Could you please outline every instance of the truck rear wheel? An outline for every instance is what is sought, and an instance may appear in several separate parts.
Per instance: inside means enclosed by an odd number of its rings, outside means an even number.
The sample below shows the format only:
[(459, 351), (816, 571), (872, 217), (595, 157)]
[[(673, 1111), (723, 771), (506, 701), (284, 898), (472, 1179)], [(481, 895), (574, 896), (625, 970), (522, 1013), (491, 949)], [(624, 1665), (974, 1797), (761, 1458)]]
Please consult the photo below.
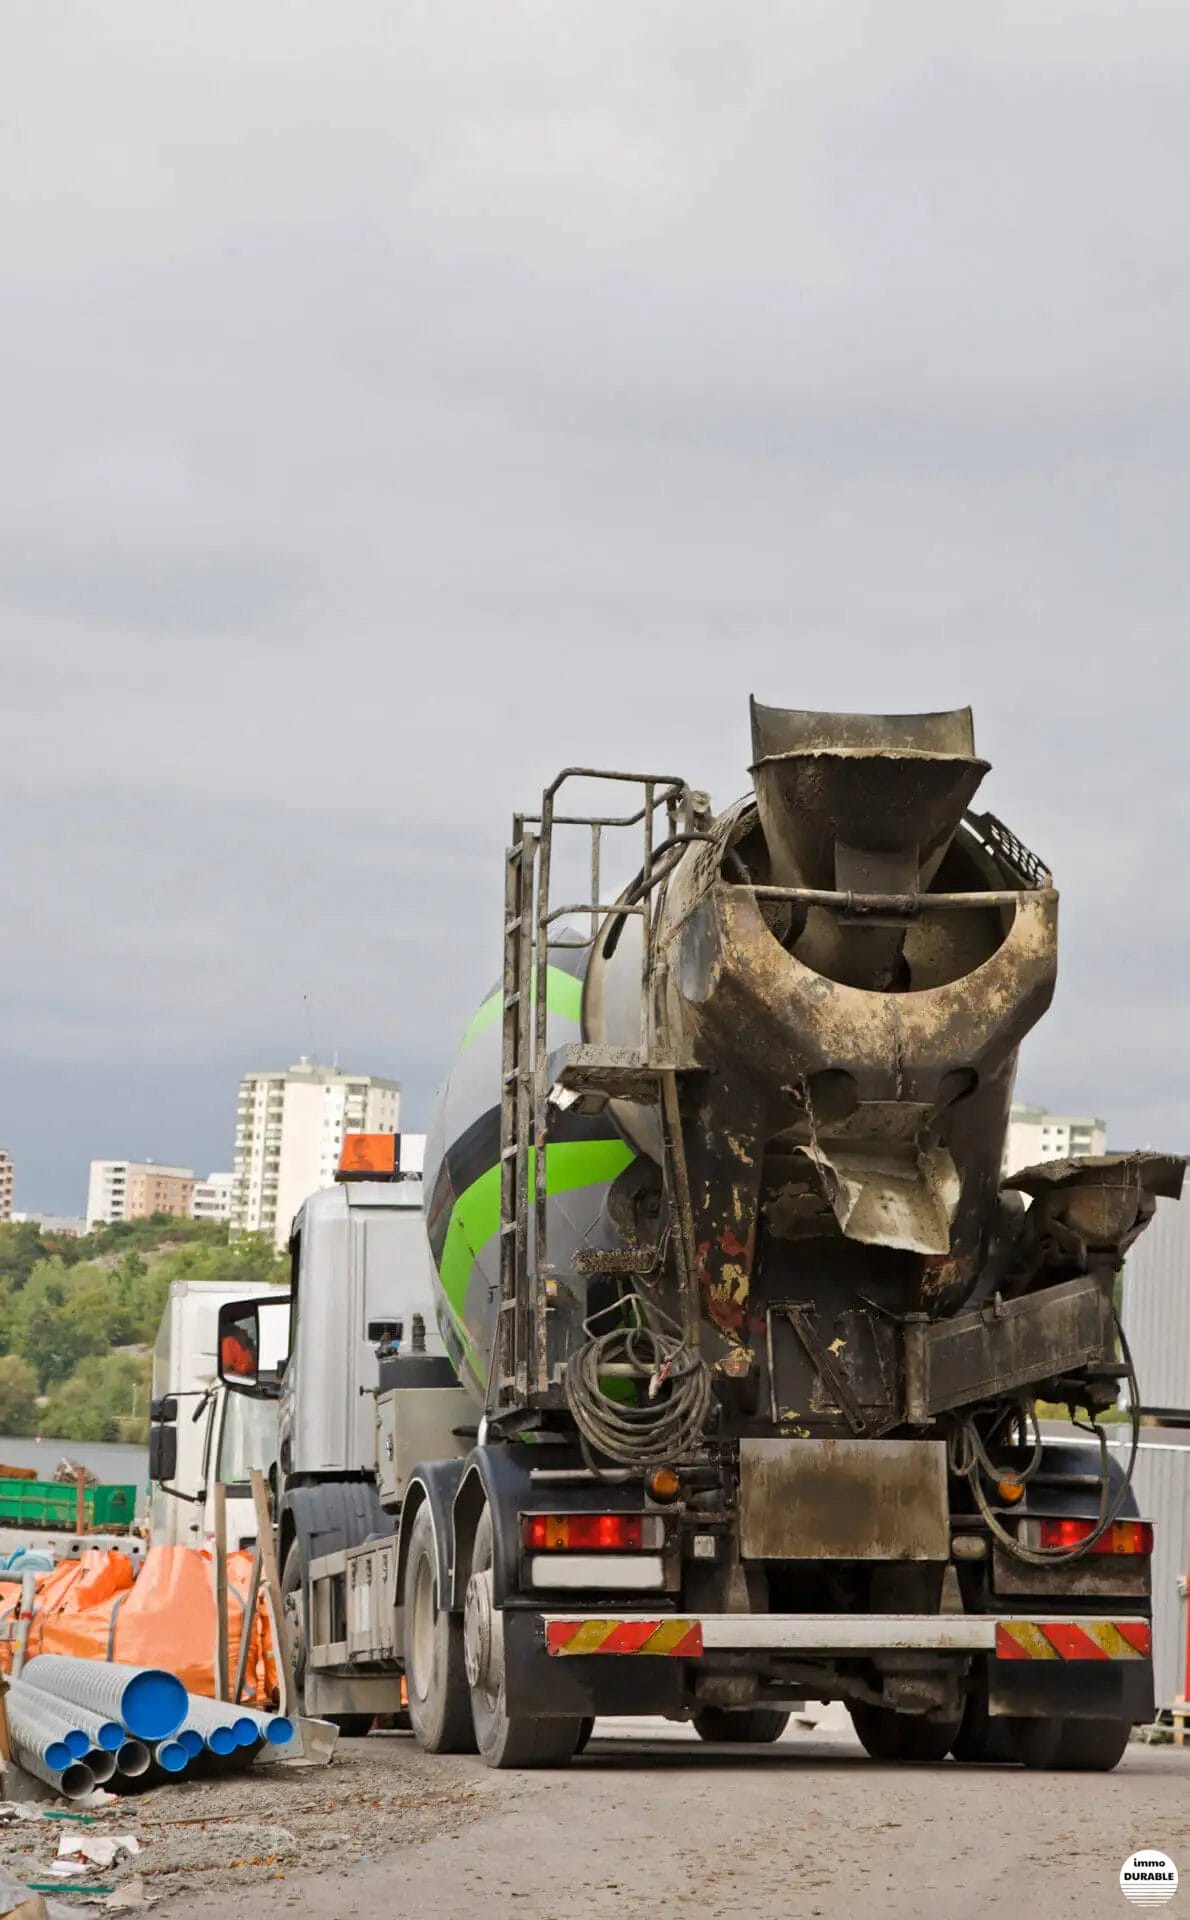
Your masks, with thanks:
[(1057, 1766), (1071, 1770), (1110, 1771), (1118, 1764), (1127, 1749), (1131, 1733), (1131, 1723), (1108, 1720), (1069, 1719), (1064, 1724), (1058, 1751)]
[(959, 1732), (960, 1722), (957, 1717), (933, 1720), (923, 1715), (911, 1715), (864, 1702), (854, 1702), (849, 1705), (849, 1712), (861, 1743), (872, 1759), (913, 1764), (936, 1763), (946, 1757)]
[(406, 1561), (403, 1591), (405, 1630), (404, 1654), (409, 1720), (417, 1743), (428, 1752), (470, 1752), (475, 1746), (459, 1623), (440, 1605), (437, 1553), (431, 1509), (424, 1503), (414, 1518)]
[(492, 1576), (493, 1554), (490, 1509), (485, 1507), (475, 1533), (464, 1630), (471, 1709), (476, 1744), (487, 1765), (497, 1769), (556, 1767), (568, 1763), (578, 1749), (585, 1722), (581, 1717), (547, 1718), (508, 1715), (506, 1704), (501, 1612), (492, 1605)]
[(1014, 1718), (1011, 1727), (1011, 1742), (1014, 1759), (1030, 1770), (1047, 1770), (1056, 1767), (1065, 1723), (1059, 1719), (1022, 1716)]
[[(301, 1553), (298, 1542), (294, 1540), (289, 1547), (282, 1572), (282, 1604), (288, 1626), (290, 1649), (290, 1672), (295, 1697), (305, 1711), (305, 1672), (306, 1664), (305, 1591)], [(370, 1730), (374, 1716), (367, 1714), (340, 1713), (320, 1715), (336, 1727), (344, 1737), (365, 1737)]]
[(1007, 1763), (1015, 1759), (1012, 1724), (1008, 1719), (989, 1715), (985, 1688), (968, 1696), (959, 1730), (951, 1746), (951, 1753), (957, 1761), (975, 1764)]
[(1130, 1723), (1111, 1720), (1019, 1718), (1014, 1724), (1013, 1741), (1015, 1757), (1030, 1769), (1089, 1771), (1110, 1771), (1119, 1763), (1128, 1745), (1131, 1730)]
[(788, 1723), (790, 1713), (780, 1709), (761, 1706), (745, 1709), (704, 1708), (693, 1716), (692, 1725), (701, 1740), (712, 1743), (751, 1744), (772, 1744), (780, 1738)]

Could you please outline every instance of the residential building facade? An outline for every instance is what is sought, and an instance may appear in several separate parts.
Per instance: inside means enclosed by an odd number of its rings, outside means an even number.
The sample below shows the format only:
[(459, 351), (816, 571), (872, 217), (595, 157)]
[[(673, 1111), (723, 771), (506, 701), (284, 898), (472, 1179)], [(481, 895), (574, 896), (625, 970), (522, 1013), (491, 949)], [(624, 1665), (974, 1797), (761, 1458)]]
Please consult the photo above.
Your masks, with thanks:
[(345, 1132), (398, 1132), (400, 1091), (397, 1081), (324, 1067), (304, 1056), (295, 1065), (282, 1072), (253, 1072), (243, 1076), (237, 1100), (234, 1175), (230, 1217), (233, 1232), (256, 1232), (268, 1235), (279, 1249), (286, 1244), (293, 1215), (309, 1194), (333, 1183)]
[(1018, 1102), (1011, 1106), (1003, 1160), (1003, 1172), (1011, 1173), (1043, 1161), (1101, 1154), (1106, 1150), (1106, 1123), (1098, 1117), (1053, 1113), (1039, 1106)]
[(230, 1220), (234, 1176), (232, 1172), (213, 1172), (204, 1180), (195, 1179), (191, 1203), (191, 1214), (194, 1219), (218, 1223)]
[(12, 1207), (14, 1187), (14, 1172), (11, 1157), (6, 1150), (0, 1149), (0, 1222), (12, 1219)]
[(193, 1169), (124, 1160), (96, 1160), (91, 1162), (86, 1217), (88, 1230), (100, 1223), (110, 1224), (149, 1217), (156, 1212), (178, 1217), (189, 1217), (195, 1180)]

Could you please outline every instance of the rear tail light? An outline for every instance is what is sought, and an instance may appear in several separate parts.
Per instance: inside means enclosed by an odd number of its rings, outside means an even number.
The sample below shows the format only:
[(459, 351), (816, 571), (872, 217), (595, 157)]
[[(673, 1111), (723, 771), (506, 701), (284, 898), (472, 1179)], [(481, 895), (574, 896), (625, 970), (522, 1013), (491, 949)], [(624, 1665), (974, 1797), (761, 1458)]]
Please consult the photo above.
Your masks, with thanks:
[(592, 1513), (538, 1514), (523, 1515), (523, 1543), (526, 1548), (535, 1551), (630, 1551), (660, 1548), (663, 1544), (663, 1523), (660, 1517), (633, 1513)]
[[(1153, 1529), (1150, 1523), (1136, 1520), (1114, 1521), (1103, 1535), (1089, 1550), (1089, 1555), (1151, 1555), (1153, 1548)], [(1042, 1518), (1039, 1523), (1039, 1545), (1043, 1548), (1069, 1549), (1078, 1546), (1095, 1531), (1098, 1521), (1082, 1518)]]

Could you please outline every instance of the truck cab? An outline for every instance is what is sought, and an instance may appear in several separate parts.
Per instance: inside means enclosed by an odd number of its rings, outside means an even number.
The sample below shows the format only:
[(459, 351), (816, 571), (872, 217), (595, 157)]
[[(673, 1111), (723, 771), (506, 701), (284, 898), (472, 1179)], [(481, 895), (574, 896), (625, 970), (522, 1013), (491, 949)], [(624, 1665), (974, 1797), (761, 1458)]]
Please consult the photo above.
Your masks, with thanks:
[[(365, 1731), (375, 1713), (398, 1710), (401, 1692), (394, 1662), (381, 1647), (375, 1658), (347, 1656), (346, 1637), (330, 1631), (313, 1643), (312, 1570), (331, 1561), (346, 1570), (347, 1558), (366, 1543), (392, 1542), (400, 1505), (403, 1449), (391, 1425), (392, 1377), (422, 1382), (439, 1414), (419, 1438), (422, 1453), (453, 1450), (452, 1427), (475, 1416), (458, 1386), (435, 1326), (431, 1267), (422, 1214), (422, 1140), (419, 1136), (348, 1135), (336, 1184), (309, 1196), (294, 1219), (290, 1242), (291, 1277), (286, 1338), (274, 1389), (264, 1374), (223, 1372), (231, 1396), (253, 1407), (274, 1390), (278, 1445), (274, 1485), (274, 1520), (295, 1690), (306, 1711), (332, 1718), (346, 1731)], [(223, 1349), (268, 1355), (267, 1301), (229, 1303), (220, 1321)]]
[(250, 1486), (251, 1468), (272, 1471), (277, 1453), (277, 1409), (275, 1401), (232, 1393), (218, 1378), (219, 1309), (249, 1297), (259, 1298), (268, 1311), (287, 1316), (288, 1292), (276, 1287), (263, 1297), (253, 1284), (226, 1285), (181, 1281), (171, 1285), (154, 1348), (150, 1436), (150, 1536), (152, 1544), (209, 1548), (214, 1540), (214, 1485), (222, 1483), (227, 1493), (227, 1541), (231, 1550), (255, 1545), (257, 1527)]

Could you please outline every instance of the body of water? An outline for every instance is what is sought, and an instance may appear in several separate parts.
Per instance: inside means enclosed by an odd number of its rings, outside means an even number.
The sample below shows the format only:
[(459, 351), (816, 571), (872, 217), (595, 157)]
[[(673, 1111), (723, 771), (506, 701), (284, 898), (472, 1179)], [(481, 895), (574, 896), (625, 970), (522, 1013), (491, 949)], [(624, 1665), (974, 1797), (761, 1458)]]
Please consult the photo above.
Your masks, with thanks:
[(0, 1435), (0, 1465), (34, 1469), (38, 1480), (52, 1480), (61, 1461), (66, 1458), (83, 1466), (104, 1484), (134, 1485), (137, 1490), (137, 1513), (146, 1512), (148, 1504), (148, 1453), (145, 1447), (47, 1438), (9, 1437)]

